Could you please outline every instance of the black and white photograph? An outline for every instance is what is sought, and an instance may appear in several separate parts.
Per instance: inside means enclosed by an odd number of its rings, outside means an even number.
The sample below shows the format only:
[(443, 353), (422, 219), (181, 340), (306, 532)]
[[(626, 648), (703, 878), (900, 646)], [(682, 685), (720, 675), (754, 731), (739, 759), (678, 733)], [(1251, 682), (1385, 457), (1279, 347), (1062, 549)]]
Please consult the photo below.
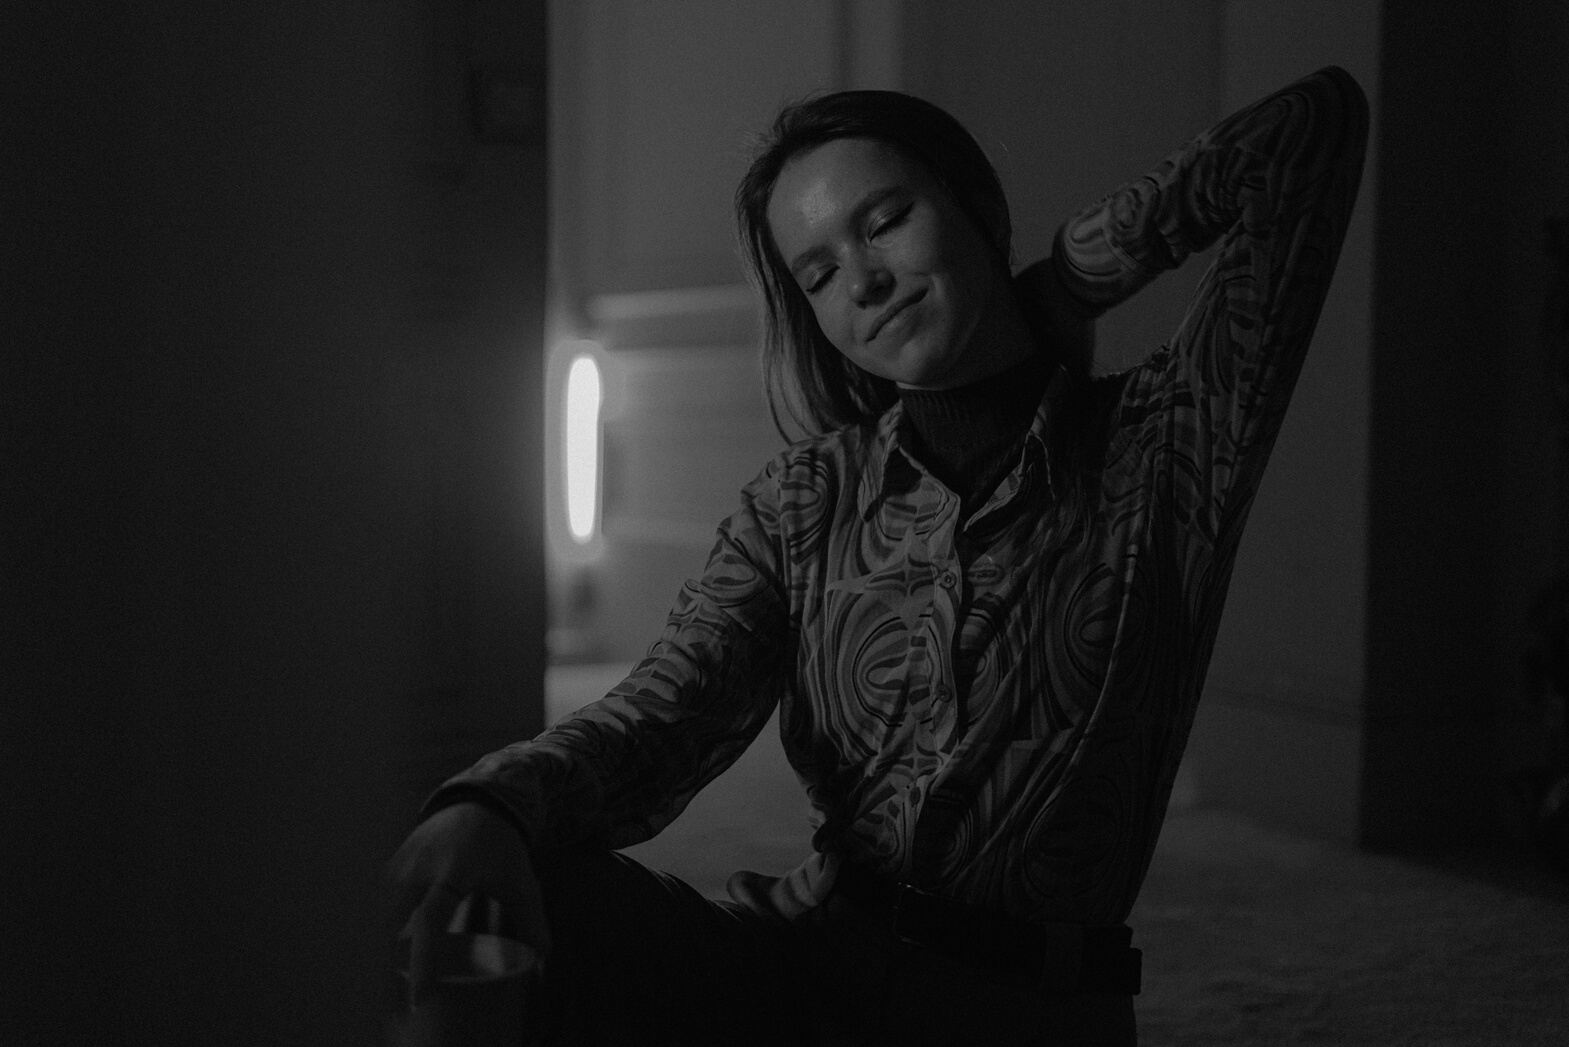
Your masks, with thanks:
[(1569, 1030), (1569, 4), (1548, 0), (120, 0), (85, 6), (23, 0), (0, 11), (0, 433), (0, 1045), (24, 1047), (1560, 1047)]

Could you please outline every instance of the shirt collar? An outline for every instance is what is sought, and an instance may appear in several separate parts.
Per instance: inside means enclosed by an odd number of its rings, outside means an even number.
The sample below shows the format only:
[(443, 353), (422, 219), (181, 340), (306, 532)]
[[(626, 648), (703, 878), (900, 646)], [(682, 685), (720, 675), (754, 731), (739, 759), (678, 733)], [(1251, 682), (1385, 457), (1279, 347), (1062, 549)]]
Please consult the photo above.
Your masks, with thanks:
[(891, 472), (890, 461), (895, 455), (904, 459), (898, 436), (904, 417), (903, 404), (897, 401), (879, 418), (866, 467), (862, 470), (858, 498), (858, 511), (863, 522), (887, 493), (885, 488)]
[[(890, 488), (897, 478), (917, 469), (901, 447), (900, 435), (904, 420), (903, 404), (897, 401), (879, 418), (866, 466), (862, 471), (857, 504), (863, 522), (891, 492)], [(1050, 461), (1047, 451), (1051, 423), (1061, 401), (1068, 391), (1068, 378), (1062, 367), (1058, 365), (1052, 373), (1025, 438), (1028, 454), (1036, 455), (1047, 471), (1048, 490), (1051, 486)]]

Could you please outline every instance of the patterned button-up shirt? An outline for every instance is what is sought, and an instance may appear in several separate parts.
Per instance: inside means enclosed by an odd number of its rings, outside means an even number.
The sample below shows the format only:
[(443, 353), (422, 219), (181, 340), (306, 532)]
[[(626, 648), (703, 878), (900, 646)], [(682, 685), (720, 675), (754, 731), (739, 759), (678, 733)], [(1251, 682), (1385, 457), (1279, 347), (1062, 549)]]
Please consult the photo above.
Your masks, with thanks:
[(1067, 539), (1047, 471), (1052, 422), (1071, 386), (1060, 372), (1048, 387), (1016, 464), (985, 504), (962, 520), (959, 499), (902, 448), (899, 405), (874, 422), (799, 442), (780, 454), (743, 491), (740, 509), (723, 523), (703, 576), (685, 584), (661, 637), (622, 685), (534, 739), (495, 752), (442, 788), (433, 804), (479, 792), (506, 808), (535, 847), (577, 842), (618, 848), (652, 837), (745, 749), (778, 706), (784, 750), (811, 801), (814, 855), (784, 884), (739, 884), (739, 896), (789, 913), (822, 898), (841, 860), (864, 862), (892, 877), (1026, 919), (1118, 923), (1126, 918), (1148, 865), (1203, 684), (1240, 536), (1330, 281), (1358, 185), (1368, 120), (1365, 98), (1347, 73), (1328, 68), (1239, 111), (1064, 225), (1054, 243), (1056, 273), (1087, 314), (1103, 312), (1216, 240), (1221, 246), (1180, 329), (1144, 363), (1123, 375), (1087, 530)]

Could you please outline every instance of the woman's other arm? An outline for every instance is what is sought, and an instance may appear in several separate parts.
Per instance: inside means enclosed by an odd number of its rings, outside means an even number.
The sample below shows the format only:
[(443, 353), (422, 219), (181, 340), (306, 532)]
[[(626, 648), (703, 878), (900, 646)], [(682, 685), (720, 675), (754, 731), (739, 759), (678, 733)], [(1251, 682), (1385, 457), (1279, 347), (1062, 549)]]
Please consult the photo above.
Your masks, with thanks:
[(532, 739), (500, 749), (442, 785), (426, 804), (423, 821), (390, 861), (391, 933), (411, 936), (411, 988), (416, 999), (428, 986), (432, 957), (427, 942), (444, 928), (462, 897), (476, 891), (499, 901), (511, 931), (543, 956), (551, 945), (529, 853), (573, 843), (613, 849), (647, 840), (677, 816), (691, 798), (738, 757), (766, 723), (777, 701), (789, 649), (788, 619), (777, 582), (777, 496), (770, 469), (746, 488), (742, 509), (723, 524), (703, 577), (684, 586), (665, 628), (645, 658), (611, 693)]
[(777, 576), (776, 497), (771, 468), (745, 488), (742, 508), (723, 523), (703, 576), (684, 585), (663, 631), (639, 665), (604, 698), (576, 712), (531, 741), (514, 744), (489, 755), (442, 786), (427, 804), (427, 813), (455, 801), (478, 797), (504, 811), (534, 848), (576, 844), (618, 848), (648, 840), (679, 814), (691, 797), (739, 757), (766, 722), (776, 704), (787, 654), (788, 618)]

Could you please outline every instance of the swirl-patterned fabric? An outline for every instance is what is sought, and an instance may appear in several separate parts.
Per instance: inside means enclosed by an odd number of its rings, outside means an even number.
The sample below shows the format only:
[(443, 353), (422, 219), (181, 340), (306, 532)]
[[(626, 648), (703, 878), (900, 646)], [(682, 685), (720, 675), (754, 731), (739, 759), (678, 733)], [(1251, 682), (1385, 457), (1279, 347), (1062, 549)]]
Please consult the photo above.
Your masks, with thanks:
[(1067, 541), (1045, 451), (1069, 384), (1060, 372), (1049, 384), (1017, 462), (983, 507), (961, 520), (959, 499), (902, 449), (899, 404), (876, 422), (801, 441), (780, 454), (743, 490), (741, 508), (723, 523), (704, 574), (684, 586), (662, 634), (630, 676), (611, 693), (535, 738), (493, 753), (437, 791), (432, 806), (480, 793), (506, 808), (535, 847), (569, 843), (622, 847), (652, 837), (744, 750), (778, 706), (784, 749), (811, 802), (814, 853), (789, 883), (742, 884), (738, 897), (790, 913), (823, 897), (841, 860), (859, 861), (904, 881), (1029, 920), (1119, 923), (1126, 919), (1149, 862), (1203, 684), (1240, 537), (1330, 282), (1358, 188), (1367, 129), (1367, 104), (1354, 79), (1333, 67), (1296, 82), (1228, 118), (1062, 226), (1052, 255), (1060, 278), (1089, 315), (1101, 313), (1217, 240), (1221, 247), (1178, 331), (1140, 366), (1124, 374), (1089, 529)]

